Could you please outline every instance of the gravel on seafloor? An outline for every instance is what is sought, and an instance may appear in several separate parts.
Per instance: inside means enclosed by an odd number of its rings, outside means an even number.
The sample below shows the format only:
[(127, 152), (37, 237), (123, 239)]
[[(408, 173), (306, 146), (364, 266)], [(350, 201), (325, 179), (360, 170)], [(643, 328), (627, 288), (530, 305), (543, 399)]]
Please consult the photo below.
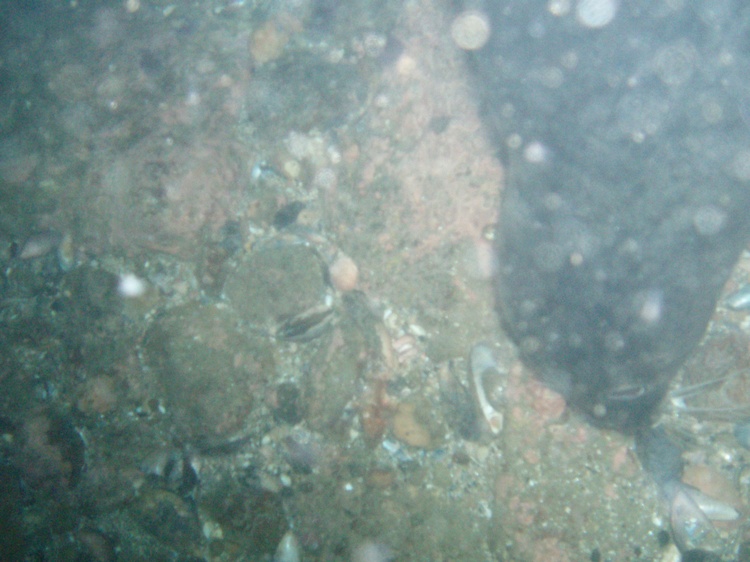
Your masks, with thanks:
[[(463, 64), (463, 55), (483, 42), (483, 19), (473, 10), (457, 16), (443, 2), (349, 2), (204, 0), (196, 3), (126, 2), (97, 6), (76, 2), (52, 6), (57, 24), (18, 11), (5, 25), (0, 103), (1, 259), (3, 295), (0, 310), (0, 415), (2, 559), (111, 560), (171, 559), (224, 561), (285, 559), (310, 561), (459, 560), (567, 561), (674, 560), (667, 513), (655, 486), (638, 466), (629, 437), (592, 428), (566, 410), (563, 398), (544, 387), (519, 363), (493, 312), (491, 240), (504, 174), (483, 131)], [(667, 404), (663, 422), (684, 439), (690, 484), (747, 512), (749, 453), (734, 440), (732, 423), (698, 420)], [(688, 384), (705, 372), (747, 373), (747, 312), (719, 307), (709, 336), (682, 374)], [(503, 429), (495, 435), (482, 422), (469, 381), (469, 352), (478, 341), (487, 343), (507, 379), (502, 394)], [(747, 377), (738, 375), (726, 394), (706, 393), (695, 400), (747, 402)], [(747, 285), (750, 257), (744, 255), (728, 290)], [(748, 530), (725, 526), (718, 531), (729, 545)], [(583, 8), (577, 16), (593, 28), (602, 24)]]

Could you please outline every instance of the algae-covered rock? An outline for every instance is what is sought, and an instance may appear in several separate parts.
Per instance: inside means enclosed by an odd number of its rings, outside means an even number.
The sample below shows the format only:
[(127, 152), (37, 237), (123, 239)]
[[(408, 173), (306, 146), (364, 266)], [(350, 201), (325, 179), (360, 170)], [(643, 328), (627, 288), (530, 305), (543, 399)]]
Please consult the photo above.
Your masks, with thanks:
[(272, 244), (253, 252), (247, 258), (227, 280), (224, 292), (234, 308), (244, 321), (256, 326), (271, 328), (284, 319), (295, 316), (321, 303), (326, 290), (325, 269), (320, 257), (310, 248), (301, 244), (286, 245), (280, 242)]
[(274, 362), (271, 348), (267, 341), (241, 332), (238, 328), (238, 320), (230, 309), (221, 305), (188, 304), (171, 310), (155, 321), (146, 335), (144, 349), (146, 361), (164, 389), (167, 409), (177, 426), (178, 432), (189, 438), (214, 440), (232, 437), (242, 430), (245, 421), (257, 402), (269, 377), (273, 376)]

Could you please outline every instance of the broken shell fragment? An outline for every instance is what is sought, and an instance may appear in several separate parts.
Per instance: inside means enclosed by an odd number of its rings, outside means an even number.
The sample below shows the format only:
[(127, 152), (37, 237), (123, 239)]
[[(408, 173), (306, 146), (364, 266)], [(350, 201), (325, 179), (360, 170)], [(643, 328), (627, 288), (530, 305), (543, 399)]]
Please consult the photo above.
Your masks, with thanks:
[(174, 450), (160, 450), (149, 455), (142, 461), (140, 468), (143, 473), (161, 486), (171, 490), (186, 493), (192, 491), (198, 484), (199, 480), (200, 462), (187, 453)]
[(17, 257), (22, 260), (28, 260), (40, 257), (47, 254), (58, 247), (63, 238), (62, 234), (53, 230), (47, 230), (30, 235), (22, 246)]
[(61, 270), (66, 273), (72, 270), (76, 262), (76, 251), (72, 236), (68, 232), (62, 236), (62, 237), (57, 247), (57, 252), (58, 264)]
[(704, 551), (717, 552), (721, 551), (721, 539), (711, 520), (722, 521), (734, 520), (739, 516), (734, 509), (727, 505), (712, 499), (690, 486), (679, 481), (674, 481), (664, 486), (664, 492), (670, 500), (670, 522), (675, 542), (682, 552), (698, 548)]
[(506, 378), (506, 373), (500, 370), (490, 347), (485, 344), (476, 344), (471, 351), (470, 356), (471, 380), (473, 392), (482, 415), (493, 434), (497, 434), (503, 429), (503, 414), (496, 409), (500, 407)]

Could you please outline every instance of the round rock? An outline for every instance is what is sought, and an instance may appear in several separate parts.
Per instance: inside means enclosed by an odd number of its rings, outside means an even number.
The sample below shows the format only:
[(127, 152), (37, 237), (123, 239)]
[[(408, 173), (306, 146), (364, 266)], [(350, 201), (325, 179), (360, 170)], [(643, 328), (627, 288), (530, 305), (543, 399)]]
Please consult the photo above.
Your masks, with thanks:
[(274, 374), (274, 362), (271, 348), (267, 340), (252, 337), (239, 331), (237, 318), (227, 306), (189, 304), (168, 311), (154, 323), (147, 333), (144, 343), (145, 359), (164, 391), (167, 410), (175, 422), (178, 432), (186, 438), (214, 442), (234, 437), (241, 433), (258, 397), (262, 395), (267, 379)]
[(255, 325), (270, 328), (285, 318), (289, 318), (308, 310), (321, 303), (326, 290), (326, 277), (324, 264), (318, 255), (310, 248), (301, 244), (291, 245), (277, 245), (273, 244), (253, 252), (226, 281), (225, 294), (243, 320)]

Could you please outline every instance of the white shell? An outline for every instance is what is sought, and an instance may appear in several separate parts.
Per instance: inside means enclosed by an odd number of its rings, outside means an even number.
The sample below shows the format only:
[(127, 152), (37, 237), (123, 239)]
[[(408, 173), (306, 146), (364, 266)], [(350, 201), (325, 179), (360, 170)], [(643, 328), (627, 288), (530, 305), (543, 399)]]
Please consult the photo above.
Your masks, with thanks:
[(274, 558), (274, 562), (301, 562), (301, 556), (299, 543), (294, 533), (290, 530), (284, 535), (277, 548)]
[(481, 412), (490, 430), (494, 434), (498, 434), (503, 429), (503, 415), (494, 408), (487, 396), (484, 383), (485, 376), (493, 376), (499, 374), (499, 369), (490, 347), (484, 344), (478, 344), (472, 348), (470, 356), (471, 379), (473, 390)]

